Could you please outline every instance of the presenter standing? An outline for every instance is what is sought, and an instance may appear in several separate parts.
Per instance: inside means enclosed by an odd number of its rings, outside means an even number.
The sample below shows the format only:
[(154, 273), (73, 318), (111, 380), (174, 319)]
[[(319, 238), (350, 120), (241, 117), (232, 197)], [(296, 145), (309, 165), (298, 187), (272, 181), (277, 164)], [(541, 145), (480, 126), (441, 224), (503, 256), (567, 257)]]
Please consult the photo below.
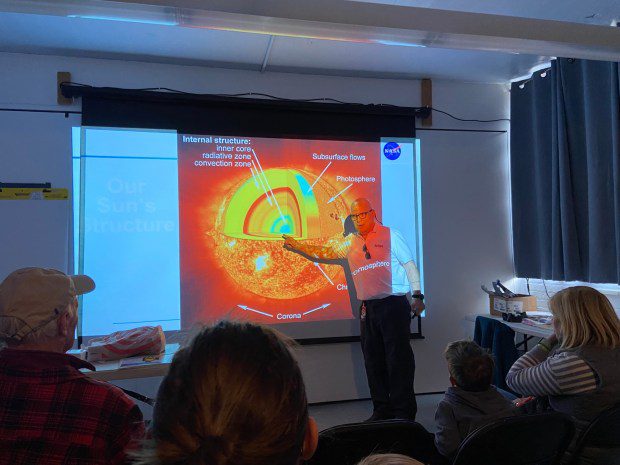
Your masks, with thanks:
[[(358, 199), (351, 204), (351, 216), (356, 232), (337, 245), (329, 247), (306, 245), (284, 234), (285, 249), (300, 252), (310, 258), (325, 259), (347, 258), (355, 286), (358, 300), (362, 302), (360, 310), (361, 342), (368, 382), (373, 404), (373, 414), (367, 421), (374, 421), (394, 418), (415, 419), (417, 408), (414, 392), (414, 382), (415, 364), (413, 351), (410, 344), (410, 326), (411, 316), (419, 316), (425, 308), (423, 295), (420, 291), (420, 277), (411, 252), (402, 235), (396, 230), (383, 226), (376, 221), (376, 213), (367, 199)], [(413, 296), (411, 305), (406, 296), (409, 291)]]

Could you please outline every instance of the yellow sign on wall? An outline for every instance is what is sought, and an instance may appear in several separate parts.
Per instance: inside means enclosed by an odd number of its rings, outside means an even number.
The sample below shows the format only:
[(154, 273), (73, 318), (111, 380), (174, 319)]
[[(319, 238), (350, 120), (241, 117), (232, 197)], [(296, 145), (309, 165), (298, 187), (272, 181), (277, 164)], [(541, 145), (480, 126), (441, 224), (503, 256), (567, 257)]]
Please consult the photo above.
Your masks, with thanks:
[(0, 188), (0, 200), (67, 200), (69, 197), (68, 189), (64, 188)]

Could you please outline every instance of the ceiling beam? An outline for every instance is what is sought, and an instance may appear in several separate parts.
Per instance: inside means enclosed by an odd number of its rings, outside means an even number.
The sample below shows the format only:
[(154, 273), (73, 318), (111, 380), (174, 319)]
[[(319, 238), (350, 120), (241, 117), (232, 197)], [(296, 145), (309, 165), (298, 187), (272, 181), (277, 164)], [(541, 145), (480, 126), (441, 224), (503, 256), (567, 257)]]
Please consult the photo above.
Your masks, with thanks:
[(67, 0), (45, 1), (21, 0), (0, 0), (0, 11), (14, 11), (30, 13), (110, 19), (222, 30), (230, 30), (253, 33), (368, 43), (381, 43), (454, 49), (478, 50), (616, 61), (620, 61), (620, 28), (524, 18), (393, 5), (377, 4), (346, 0), (264, 0), (250, 2), (243, 0), (117, 0), (113, 2), (101, 0)]

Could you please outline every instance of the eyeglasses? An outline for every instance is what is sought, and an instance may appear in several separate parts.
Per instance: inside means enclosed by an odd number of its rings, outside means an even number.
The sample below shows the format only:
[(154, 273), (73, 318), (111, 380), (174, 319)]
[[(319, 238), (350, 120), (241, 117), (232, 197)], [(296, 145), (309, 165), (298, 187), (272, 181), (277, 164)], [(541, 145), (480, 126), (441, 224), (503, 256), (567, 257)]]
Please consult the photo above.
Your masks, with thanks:
[(358, 220), (363, 220), (367, 217), (369, 213), (373, 211), (373, 209), (357, 214), (351, 214), (350, 216), (353, 221)]
[(372, 258), (367, 248), (367, 247), (365, 243), (362, 250), (365, 252), (365, 257), (366, 259), (370, 259)]

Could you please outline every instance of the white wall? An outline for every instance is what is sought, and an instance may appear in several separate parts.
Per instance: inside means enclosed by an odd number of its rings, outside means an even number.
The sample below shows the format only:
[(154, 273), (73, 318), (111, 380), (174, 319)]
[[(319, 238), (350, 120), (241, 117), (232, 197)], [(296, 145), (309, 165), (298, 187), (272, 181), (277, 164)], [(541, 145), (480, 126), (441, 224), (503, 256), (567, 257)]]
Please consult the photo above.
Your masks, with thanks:
[[(499, 278), (505, 280), (513, 276), (510, 240), (509, 207), (508, 144), (507, 134), (473, 132), (419, 131), (422, 144), (424, 258), (428, 314), (423, 324), (424, 340), (414, 342), (417, 363), (416, 388), (418, 392), (443, 391), (448, 383), (442, 352), (448, 341), (463, 337), (462, 315), (485, 310), (487, 297), (479, 289), (480, 283)], [(261, 92), (289, 98), (329, 97), (357, 103), (385, 103), (406, 106), (419, 106), (420, 81), (369, 79), (252, 72), (146, 63), (0, 53), (0, 108), (56, 109), (56, 71), (70, 71), (73, 81), (98, 86), (113, 86), (129, 88), (168, 87), (192, 92), (215, 93)], [(0, 180), (6, 182), (45, 179), (59, 186), (71, 186), (69, 128), (77, 123), (75, 116), (0, 112)], [(368, 392), (358, 343), (301, 347), (300, 358), (311, 402), (331, 401), (368, 397)], [(434, 106), (462, 117), (488, 119), (508, 116), (509, 95), (506, 86), (438, 81), (434, 85)], [(433, 128), (507, 129), (507, 123), (482, 124), (457, 122), (435, 113)], [(4, 262), (19, 265), (24, 250), (2, 246), (1, 256)], [(123, 384), (154, 395), (158, 379)], [(12, 224), (0, 211), (2, 227)], [(80, 110), (78, 104), (60, 109)]]
[[(573, 286), (587, 286), (595, 288), (607, 297), (618, 315), (620, 315), (620, 285), (613, 283), (608, 284), (596, 283), (589, 283), (574, 281), (570, 282), (535, 279), (530, 279), (530, 293), (537, 298), (537, 310), (549, 312), (548, 302), (553, 295), (563, 289)], [(516, 292), (523, 293), (528, 293), (526, 279), (522, 278), (515, 278), (513, 286)]]

